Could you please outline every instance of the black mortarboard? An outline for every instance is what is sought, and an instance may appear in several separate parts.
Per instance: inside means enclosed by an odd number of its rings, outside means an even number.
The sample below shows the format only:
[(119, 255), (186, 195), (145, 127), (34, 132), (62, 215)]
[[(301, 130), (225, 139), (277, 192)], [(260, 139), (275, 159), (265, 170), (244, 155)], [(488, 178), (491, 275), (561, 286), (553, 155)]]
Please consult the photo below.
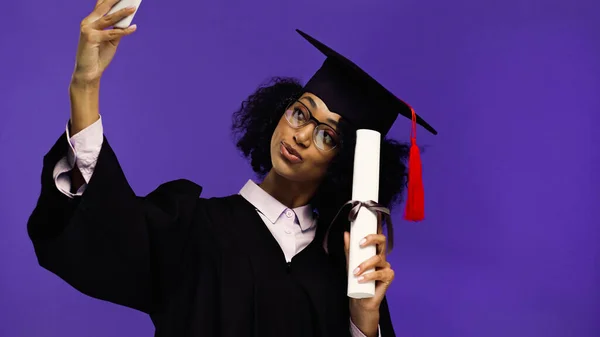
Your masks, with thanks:
[(399, 114), (411, 120), (411, 144), (408, 163), (408, 194), (405, 213), (405, 220), (418, 221), (424, 219), (424, 190), (422, 180), (421, 163), (419, 150), (416, 144), (416, 124), (420, 125), (432, 134), (437, 135), (437, 131), (419, 116), (415, 112), (409, 105), (394, 95), (354, 63), (316, 39), (297, 29), (298, 33), (325, 55), (326, 59), (320, 68), (304, 86), (305, 91), (312, 93), (324, 101), (330, 110), (340, 115), (357, 129), (370, 129), (378, 132), (384, 137), (391, 128)]
[[(384, 137), (392, 126), (399, 114), (412, 120), (412, 112), (410, 106), (394, 95), (363, 70), (351, 61), (319, 41), (300, 30), (296, 31), (325, 55), (326, 59), (320, 68), (305, 85), (305, 90), (314, 94), (323, 100), (330, 110), (340, 115), (358, 129), (370, 129), (380, 132)], [(438, 132), (419, 116), (416, 114), (416, 122), (434, 135)]]

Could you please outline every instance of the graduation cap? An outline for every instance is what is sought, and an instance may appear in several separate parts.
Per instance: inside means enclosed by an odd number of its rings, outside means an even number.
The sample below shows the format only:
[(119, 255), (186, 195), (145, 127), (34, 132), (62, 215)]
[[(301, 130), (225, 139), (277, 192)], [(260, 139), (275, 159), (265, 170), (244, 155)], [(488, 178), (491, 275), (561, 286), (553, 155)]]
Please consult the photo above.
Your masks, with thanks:
[(378, 131), (382, 136), (386, 136), (399, 114), (411, 120), (412, 124), (411, 133), (411, 145), (409, 157), (408, 196), (406, 206), (405, 219), (415, 221), (422, 220), (424, 216), (423, 203), (424, 195), (421, 174), (421, 166), (419, 149), (416, 144), (416, 133), (417, 125), (421, 126), (432, 134), (437, 135), (437, 131), (420, 116), (416, 114), (413, 108), (405, 102), (394, 95), (358, 66), (348, 59), (316, 39), (297, 29), (298, 33), (326, 56), (324, 63), (305, 85), (304, 90), (317, 96), (325, 102), (330, 110), (336, 112), (357, 129), (367, 129)]

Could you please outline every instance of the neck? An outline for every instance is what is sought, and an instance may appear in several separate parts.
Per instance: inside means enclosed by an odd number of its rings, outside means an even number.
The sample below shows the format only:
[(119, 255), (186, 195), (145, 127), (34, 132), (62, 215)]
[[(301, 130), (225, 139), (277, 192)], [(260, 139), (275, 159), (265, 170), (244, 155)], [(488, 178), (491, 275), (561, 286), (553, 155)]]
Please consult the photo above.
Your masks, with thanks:
[(259, 186), (268, 193), (288, 208), (295, 208), (308, 204), (318, 188), (318, 183), (302, 182), (297, 182), (291, 181), (279, 175), (273, 170), (271, 170)]

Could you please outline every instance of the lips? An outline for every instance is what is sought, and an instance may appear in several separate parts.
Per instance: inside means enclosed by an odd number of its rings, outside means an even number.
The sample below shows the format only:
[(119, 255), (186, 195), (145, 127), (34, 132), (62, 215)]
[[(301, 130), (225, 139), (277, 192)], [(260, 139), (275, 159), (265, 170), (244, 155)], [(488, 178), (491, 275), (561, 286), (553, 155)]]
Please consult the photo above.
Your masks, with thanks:
[(288, 144), (282, 141), (281, 143), (282, 147), (282, 154), (289, 160), (293, 162), (302, 162), (302, 156), (292, 147)]

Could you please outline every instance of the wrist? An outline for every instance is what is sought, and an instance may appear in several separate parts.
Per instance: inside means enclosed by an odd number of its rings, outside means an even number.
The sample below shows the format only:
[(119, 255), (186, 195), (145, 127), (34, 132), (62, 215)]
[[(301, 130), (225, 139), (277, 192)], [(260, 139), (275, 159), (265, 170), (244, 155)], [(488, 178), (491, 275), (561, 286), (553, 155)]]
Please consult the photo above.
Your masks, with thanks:
[(100, 77), (93, 75), (85, 74), (74, 72), (71, 78), (70, 87), (71, 90), (86, 91), (91, 91), (98, 90), (100, 85)]
[(378, 330), (379, 324), (380, 314), (378, 310), (366, 310), (355, 306), (351, 306), (350, 313), (352, 321), (357, 328), (366, 336), (369, 337), (378, 335)]

